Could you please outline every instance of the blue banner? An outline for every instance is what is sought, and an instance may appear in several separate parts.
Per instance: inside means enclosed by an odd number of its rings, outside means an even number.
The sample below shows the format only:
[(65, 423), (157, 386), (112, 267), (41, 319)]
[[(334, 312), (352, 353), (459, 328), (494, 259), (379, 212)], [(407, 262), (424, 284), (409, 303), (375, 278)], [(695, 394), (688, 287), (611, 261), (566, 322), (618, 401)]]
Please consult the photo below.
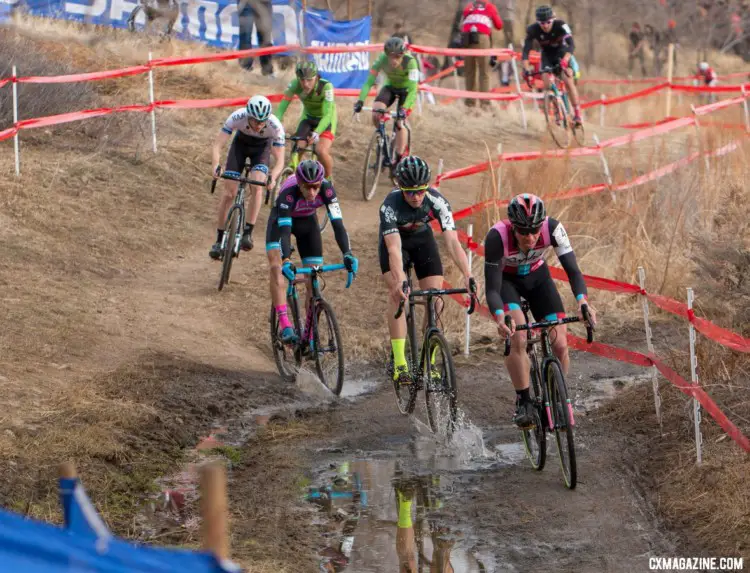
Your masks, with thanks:
[[(239, 42), (239, 20), (236, 1), (228, 0), (192, 0), (180, 2), (180, 14), (174, 26), (174, 33), (181, 39), (199, 41), (220, 48), (237, 49)], [(17, 6), (22, 7), (32, 15), (77, 21), (117, 28), (127, 28), (127, 20), (138, 3), (134, 0), (0, 0), (0, 16), (9, 7)], [(301, 11), (299, 0), (295, 6), (290, 5), (289, 0), (273, 0), (273, 45), (300, 44), (300, 19), (298, 15)], [(135, 20), (137, 29), (142, 29), (145, 23), (145, 12), (140, 10)], [(255, 27), (253, 27), (253, 44), (256, 43)]]
[[(348, 21), (335, 21), (320, 14), (308, 11), (304, 16), (304, 33), (306, 45), (312, 47), (343, 46), (358, 46), (370, 44), (371, 22), (371, 17)], [(366, 52), (351, 52), (353, 53), (314, 54), (314, 58), (322, 77), (332, 82), (336, 88), (360, 88), (366, 80), (369, 72), (370, 62), (370, 54)]]

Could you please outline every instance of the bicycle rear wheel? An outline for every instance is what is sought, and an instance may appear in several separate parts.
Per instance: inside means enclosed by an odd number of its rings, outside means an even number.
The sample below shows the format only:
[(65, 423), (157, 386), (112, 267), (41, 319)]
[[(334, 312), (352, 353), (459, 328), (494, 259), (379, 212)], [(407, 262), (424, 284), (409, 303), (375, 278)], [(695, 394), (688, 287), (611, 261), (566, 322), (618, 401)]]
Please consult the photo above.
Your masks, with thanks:
[(379, 132), (375, 131), (372, 137), (366, 154), (362, 180), (362, 190), (364, 201), (370, 201), (373, 197), (377, 189), (382, 169), (382, 139)]
[(275, 203), (282, 185), (284, 181), (288, 178), (293, 175), (295, 171), (292, 167), (288, 166), (284, 168), (284, 169), (275, 184), (271, 203), (271, 208), (275, 207)]
[(220, 292), (223, 288), (227, 282), (228, 284), (232, 266), (240, 221), (240, 209), (233, 209), (231, 214), (229, 223), (225, 228), (225, 234), (226, 242), (222, 257), (223, 255), (222, 269), (218, 289)]
[[(270, 326), (271, 344), (275, 362), (281, 378), (286, 382), (291, 383), (295, 381), (301, 362), (301, 356), (297, 345), (287, 345), (282, 342), (279, 333), (279, 320), (272, 303), (269, 322)], [(293, 298), (287, 297), (287, 307), (289, 313), (295, 314)], [(298, 322), (294, 320), (292, 322), (295, 326)]]
[(577, 471), (574, 438), (574, 422), (572, 416), (572, 406), (568, 398), (566, 386), (560, 365), (553, 360), (547, 363), (546, 378), (551, 410), (554, 423), (556, 440), (564, 481), (567, 488), (574, 489), (577, 481)]
[(343, 387), (345, 363), (342, 340), (334, 312), (327, 301), (320, 299), (316, 306), (315, 317), (316, 321), (313, 334), (314, 354), (317, 373), (322, 383), (336, 395), (340, 395)]
[(326, 209), (317, 209), (316, 215), (321, 233), (326, 229), (329, 221), (328, 213)]
[(426, 345), (425, 362), (423, 369), (425, 381), (425, 396), (428, 420), (433, 433), (444, 435), (446, 439), (450, 439), (455, 429), (457, 418), (457, 391), (455, 373), (450, 347), (441, 332), (435, 331), (429, 335)]
[(570, 143), (570, 133), (567, 128), (566, 124), (565, 115), (558, 98), (553, 92), (549, 91), (544, 96), (543, 108), (548, 130), (556, 144), (561, 148), (567, 148)]
[(544, 410), (543, 403), (544, 402), (539, 381), (540, 377), (538, 362), (534, 353), (530, 353), (531, 364), (530, 381), (530, 393), (532, 401), (534, 405), (534, 414), (533, 427), (529, 429), (525, 429), (521, 431), (526, 453), (534, 469), (540, 471), (544, 468), (546, 461), (546, 432), (543, 414)]

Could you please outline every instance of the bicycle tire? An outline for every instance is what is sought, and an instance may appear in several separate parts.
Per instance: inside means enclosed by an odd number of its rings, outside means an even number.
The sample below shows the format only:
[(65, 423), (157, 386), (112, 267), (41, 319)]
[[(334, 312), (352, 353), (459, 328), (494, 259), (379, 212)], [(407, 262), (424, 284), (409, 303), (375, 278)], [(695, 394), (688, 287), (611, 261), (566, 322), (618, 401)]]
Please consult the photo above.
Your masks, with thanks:
[[(339, 328), (335, 314), (329, 303), (323, 299), (319, 299), (317, 303), (315, 314), (315, 323), (313, 327), (314, 355), (317, 372), (321, 382), (336, 395), (340, 395), (343, 387), (345, 362), (342, 340)], [(330, 384), (323, 370), (321, 362), (321, 350), (323, 350), (321, 343), (321, 337), (320, 318), (322, 314), (326, 314), (326, 319), (328, 323), (328, 335), (333, 337), (333, 341), (329, 341), (329, 345), (333, 342), (334, 347), (333, 352), (337, 353), (338, 370), (336, 378), (333, 385)]]
[(544, 95), (543, 108), (548, 131), (558, 147), (564, 149), (568, 147), (570, 143), (570, 134), (564, 122), (566, 121), (563, 112), (560, 108), (559, 100), (553, 92), (549, 91)]
[[(417, 383), (416, 378), (410, 386), (401, 386), (393, 377), (395, 370), (392, 350), (389, 351), (389, 359), (386, 370), (394, 388), (398, 410), (403, 415), (408, 415), (412, 413), (416, 405)], [(409, 371), (415, 379), (417, 374), (417, 368), (411, 357), (411, 345), (410, 340), (407, 336), (405, 344), (405, 354)]]
[[(425, 364), (421, 370), (424, 372), (425, 384), (424, 388), (427, 414), (430, 427), (433, 433), (440, 434), (443, 424), (445, 424), (445, 435), (447, 439), (451, 438), (455, 429), (457, 420), (457, 390), (454, 366), (450, 346), (441, 332), (433, 331), (428, 336), (424, 352)], [(436, 349), (443, 358), (443, 367), (438, 387), (432, 377), (434, 366), (430, 357)], [(442, 407), (438, 407), (437, 400), (438, 395), (447, 400), (447, 411), (443, 414)], [(448, 416), (441, 419), (441, 414)]]
[(288, 166), (284, 168), (281, 174), (277, 180), (273, 190), (273, 195), (271, 203), (271, 208), (275, 207), (276, 200), (278, 197), (279, 192), (284, 181), (295, 173), (295, 171), (292, 167)]
[(373, 197), (377, 189), (379, 180), (382, 170), (382, 142), (380, 133), (376, 130), (373, 134), (366, 154), (362, 180), (362, 190), (364, 201), (370, 201)]
[(326, 209), (317, 209), (316, 215), (319, 227), (321, 233), (323, 233), (327, 227), (329, 220), (328, 213)]
[(234, 255), (235, 248), (241, 215), (239, 209), (233, 209), (228, 224), (225, 228), (226, 243), (223, 254), (222, 267), (218, 290), (221, 291), (226, 283), (228, 284), (230, 276)]
[(544, 412), (544, 400), (542, 388), (539, 382), (540, 374), (536, 355), (530, 352), (530, 387), (529, 387), (531, 398), (534, 405), (534, 427), (530, 429), (525, 429), (521, 431), (525, 450), (528, 458), (533, 468), (538, 471), (542, 471), (546, 462), (546, 428)]
[[(299, 358), (299, 352), (293, 347), (284, 344), (279, 337), (279, 323), (274, 306), (272, 305), (269, 319), (272, 351), (277, 368), (281, 377), (285, 382), (294, 383), (301, 362)], [(290, 351), (293, 365), (287, 359), (287, 352)], [(288, 300), (287, 308), (290, 308)]]
[(585, 133), (583, 125), (577, 126), (573, 123), (571, 123), (571, 129), (574, 138), (577, 144), (581, 147), (585, 145)]
[[(555, 433), (563, 478), (567, 489), (575, 489), (577, 481), (577, 472), (574, 437), (574, 430), (571, 416), (571, 405), (568, 398), (566, 384), (559, 363), (552, 359), (547, 363), (546, 372), (546, 378), (550, 405), (555, 428)], [(563, 437), (566, 443), (563, 445)]]

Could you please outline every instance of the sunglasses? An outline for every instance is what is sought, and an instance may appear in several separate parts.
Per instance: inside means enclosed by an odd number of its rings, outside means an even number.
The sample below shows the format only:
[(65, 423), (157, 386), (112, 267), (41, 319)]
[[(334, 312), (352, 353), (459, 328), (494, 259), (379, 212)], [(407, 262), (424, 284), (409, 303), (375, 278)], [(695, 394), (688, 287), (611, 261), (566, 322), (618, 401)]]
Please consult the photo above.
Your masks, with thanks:
[(514, 231), (520, 235), (525, 236), (536, 234), (540, 232), (541, 231), (541, 227), (531, 228), (513, 227)]
[(309, 190), (318, 190), (322, 187), (322, 182), (318, 182), (320, 183), (311, 184), (307, 183), (302, 183), (302, 186)]
[(401, 188), (401, 191), (411, 196), (423, 195), (427, 190), (427, 186), (422, 186), (424, 187), (410, 188)]

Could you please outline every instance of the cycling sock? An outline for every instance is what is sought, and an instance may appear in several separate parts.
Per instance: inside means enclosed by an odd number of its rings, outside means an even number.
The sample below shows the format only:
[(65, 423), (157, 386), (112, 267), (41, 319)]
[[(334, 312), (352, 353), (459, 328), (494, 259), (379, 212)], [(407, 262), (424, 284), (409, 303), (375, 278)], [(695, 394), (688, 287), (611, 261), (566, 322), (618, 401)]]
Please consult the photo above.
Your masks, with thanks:
[(279, 319), (279, 325), (282, 330), (286, 328), (291, 328), (292, 326), (289, 320), (287, 312), (287, 305), (283, 304), (275, 307), (276, 313)]
[(581, 109), (580, 105), (575, 105), (574, 108), (574, 114), (580, 116), (581, 110)]
[(398, 505), (398, 528), (409, 528), (413, 527), (411, 510), (412, 506), (412, 499), (405, 499), (399, 491), (398, 496), (399, 500)]
[(252, 224), (246, 223), (245, 225), (243, 234), (246, 235), (251, 235), (253, 231), (254, 227), (254, 224)]
[(217, 229), (217, 243), (221, 243), (222, 240), (224, 235), (224, 230), (222, 229)]
[(407, 363), (405, 355), (405, 339), (391, 339), (392, 350), (394, 359), (394, 367), (399, 368), (397, 367), (407, 366)]
[(520, 403), (521, 402), (529, 402), (531, 401), (529, 388), (527, 388), (523, 390), (516, 390), (517, 397)]

